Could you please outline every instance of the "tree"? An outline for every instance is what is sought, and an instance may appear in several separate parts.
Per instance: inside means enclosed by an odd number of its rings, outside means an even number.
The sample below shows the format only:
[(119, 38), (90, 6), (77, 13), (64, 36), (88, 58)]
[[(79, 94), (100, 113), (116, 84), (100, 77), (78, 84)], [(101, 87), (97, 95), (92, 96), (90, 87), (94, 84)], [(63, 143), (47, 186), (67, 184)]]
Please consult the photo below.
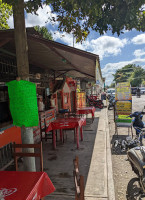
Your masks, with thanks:
[(132, 87), (139, 87), (141, 84), (145, 76), (145, 71), (142, 67), (138, 66), (139, 67), (136, 67), (131, 76), (129, 79)]
[[(28, 0), (25, 4), (25, 10), (28, 12), (32, 13), (32, 12), (36, 13), (39, 7), (41, 7), (45, 4), (46, 5), (51, 5), (52, 11), (57, 14), (57, 19), (53, 18), (54, 22), (56, 19), (59, 23), (58, 29), (65, 32), (69, 33), (73, 31), (74, 36), (77, 38), (77, 41), (80, 41), (88, 36), (90, 29), (94, 30), (102, 35), (109, 30), (112, 31), (113, 34), (116, 33), (119, 35), (124, 29), (129, 30), (135, 29), (141, 31), (145, 31), (145, 12), (141, 9), (144, 4), (144, 0), (130, 0), (132, 1), (124, 0), (125, 1), (119, 0), (92, 0), (88, 1), (84, 0), (44, 0)], [(3, 0), (10, 4), (17, 4), (18, 0), (13, 1), (9, 0)]]
[(2, 3), (2, 0), (0, 0), (0, 29), (8, 29), (9, 27), (7, 23), (7, 21), (12, 14), (12, 6), (6, 3)]
[(142, 67), (131, 64), (130, 64), (128, 65), (127, 65), (122, 68), (117, 70), (115, 74), (113, 74), (114, 78), (114, 80), (117, 84), (119, 82), (124, 82), (128, 81), (130, 82), (132, 87), (137, 87), (141, 85), (139, 84), (141, 84), (144, 79), (145, 81), (145, 71)]
[[(102, 34), (108, 30), (111, 30), (113, 34), (116, 33), (119, 35), (124, 28), (128, 30), (135, 28), (139, 30), (145, 31), (145, 23), (143, 23), (145, 20), (145, 13), (140, 9), (143, 4), (144, 6), (144, 0), (130, 0), (132, 1), (124, 0), (90, 0), (89, 2), (85, 0), (54, 0), (56, 1), (48, 0), (29, 0), (24, 3), (24, 0), (14, 0), (16, 1), (8, 0), (3, 0), (3, 3), (7, 3), (13, 6), (15, 37), (15, 41), (18, 72), (24, 80), (25, 79), (29, 78), (29, 71), (28, 54), (27, 39), (25, 27), (24, 12), (24, 7), (27, 12), (36, 12), (40, 6), (41, 8), (43, 4), (51, 5), (53, 12), (57, 13), (57, 19), (56, 19), (59, 23), (59, 27), (58, 27), (60, 31), (65, 31), (69, 33), (73, 31), (74, 36), (78, 39), (76, 40), (79, 41), (86, 38), (90, 32), (90, 28)], [(33, 138), (32, 127), (29, 131), (25, 126), (22, 131), (22, 143), (32, 143), (33, 141), (32, 136)], [(34, 170), (31, 167), (31, 162), (24, 162), (30, 170)], [(53, 18), (54, 22), (56, 20)]]
[[(28, 50), (27, 37), (25, 25), (24, 10), (24, 0), (15, 0), (14, 5), (13, 3), (13, 8), (14, 26), (15, 43), (16, 51), (17, 67), (18, 75), (21, 79), (25, 80), (29, 80), (29, 69)], [(33, 129), (32, 127), (28, 127), (22, 126), (21, 129), (21, 133), (22, 143), (25, 144), (32, 144), (34, 143), (33, 134)], [(36, 169), (34, 157), (24, 157), (24, 170), (27, 171), (35, 171)], [(35, 150), (31, 149), (27, 149), (27, 152), (31, 153)]]
[(128, 81), (128, 80), (132, 73), (135, 68), (135, 65), (131, 64), (125, 66), (122, 68), (117, 70), (115, 74), (113, 74), (114, 78), (114, 80), (116, 83), (120, 82), (124, 82)]
[(110, 88), (115, 88), (115, 83), (112, 82), (110, 86)]
[(145, 87), (145, 80), (142, 81), (142, 86)]
[(41, 34), (43, 38), (50, 40), (53, 40), (52, 34), (50, 32), (49, 33), (47, 28), (43, 26), (44, 27), (36, 26), (34, 27), (37, 32)]

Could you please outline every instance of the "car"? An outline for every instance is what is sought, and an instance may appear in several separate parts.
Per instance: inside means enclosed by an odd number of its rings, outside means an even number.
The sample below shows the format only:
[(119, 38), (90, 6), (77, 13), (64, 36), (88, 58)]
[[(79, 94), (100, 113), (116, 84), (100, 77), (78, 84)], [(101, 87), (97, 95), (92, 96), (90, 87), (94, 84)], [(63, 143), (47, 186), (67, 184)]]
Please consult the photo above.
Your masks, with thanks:
[(132, 95), (136, 95), (137, 91), (137, 87), (131, 87), (131, 93)]
[(106, 93), (108, 99), (109, 98), (112, 96), (115, 97), (115, 88), (111, 88), (107, 89), (107, 95)]
[(145, 87), (141, 87), (143, 88), (140, 88), (140, 92), (141, 94), (145, 94)]

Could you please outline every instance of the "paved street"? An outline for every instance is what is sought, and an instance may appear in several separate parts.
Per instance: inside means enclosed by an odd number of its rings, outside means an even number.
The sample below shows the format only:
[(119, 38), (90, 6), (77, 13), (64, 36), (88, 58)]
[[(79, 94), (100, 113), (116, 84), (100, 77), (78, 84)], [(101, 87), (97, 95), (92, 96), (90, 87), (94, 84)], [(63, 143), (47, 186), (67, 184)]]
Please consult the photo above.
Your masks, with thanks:
[[(139, 188), (137, 184), (138, 184), (135, 180), (134, 178), (136, 177), (135, 173), (133, 172), (131, 167), (127, 159), (126, 153), (121, 153), (120, 149), (114, 149), (113, 146), (112, 147), (112, 158), (113, 174), (115, 190), (115, 200), (123, 200), (127, 199), (130, 200), (135, 200), (138, 198), (138, 194)], [(128, 134), (128, 132), (127, 128), (118, 128), (119, 137), (114, 136), (115, 131), (115, 127), (113, 114), (113, 110), (109, 110), (111, 111), (108, 111), (109, 124), (110, 140), (111, 145), (114, 145), (113, 144), (115, 139), (125, 139)], [(137, 111), (142, 111), (145, 105), (145, 95), (142, 95), (140, 99), (135, 96), (132, 97), (132, 112)], [(144, 122), (145, 120), (145, 115), (143, 118)], [(135, 136), (135, 132), (133, 129), (134, 134)]]

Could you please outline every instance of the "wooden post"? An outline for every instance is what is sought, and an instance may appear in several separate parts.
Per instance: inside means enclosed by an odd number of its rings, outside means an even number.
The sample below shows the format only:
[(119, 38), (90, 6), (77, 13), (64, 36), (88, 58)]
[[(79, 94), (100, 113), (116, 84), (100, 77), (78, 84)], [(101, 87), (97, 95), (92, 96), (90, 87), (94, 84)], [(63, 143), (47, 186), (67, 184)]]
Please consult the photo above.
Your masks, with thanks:
[[(16, 51), (17, 65), (18, 76), (22, 79), (25, 80), (29, 80), (29, 71), (28, 52), (27, 37), (25, 25), (24, 8), (24, 0), (18, 0), (14, 2), (13, 7), (14, 26), (15, 42)], [(33, 136), (33, 129), (30, 127), (27, 128), (23, 126), (21, 129), (21, 133), (22, 141), (23, 144), (27, 144), (34, 143)], [(35, 163), (35, 159), (30, 157), (28, 158), (24, 158), (24, 170), (27, 171), (36, 171)], [(34, 149), (27, 149), (27, 152), (34, 152)]]

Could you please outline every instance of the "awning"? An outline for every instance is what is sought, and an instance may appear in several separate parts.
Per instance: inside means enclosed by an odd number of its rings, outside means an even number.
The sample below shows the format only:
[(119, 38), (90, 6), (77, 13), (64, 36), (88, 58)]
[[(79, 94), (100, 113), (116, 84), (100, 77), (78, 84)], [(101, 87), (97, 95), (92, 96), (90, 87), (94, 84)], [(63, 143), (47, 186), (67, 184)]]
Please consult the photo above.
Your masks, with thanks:
[[(99, 60), (99, 56), (88, 52), (84, 51), (56, 42), (44, 39), (32, 28), (28, 28), (27, 30), (28, 48), (29, 64), (42, 69), (47, 70), (52, 70), (56, 72), (55, 76), (58, 77), (64, 74), (65, 74), (79, 78), (86, 78), (95, 80), (96, 74), (96, 61), (100, 68)], [(16, 56), (14, 37), (14, 30), (3, 30), (1, 31), (0, 32), (0, 52), (6, 52), (8, 53), (12, 56)], [(99, 77), (102, 77), (101, 73)]]

